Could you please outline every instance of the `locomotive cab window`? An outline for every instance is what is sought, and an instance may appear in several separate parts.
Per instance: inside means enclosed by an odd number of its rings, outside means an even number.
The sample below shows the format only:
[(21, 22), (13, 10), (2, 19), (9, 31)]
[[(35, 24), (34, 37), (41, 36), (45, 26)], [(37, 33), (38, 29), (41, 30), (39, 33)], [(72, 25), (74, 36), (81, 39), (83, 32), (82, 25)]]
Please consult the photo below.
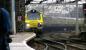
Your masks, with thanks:
[(27, 14), (27, 18), (30, 20), (40, 20), (40, 13), (32, 13), (28, 12)]

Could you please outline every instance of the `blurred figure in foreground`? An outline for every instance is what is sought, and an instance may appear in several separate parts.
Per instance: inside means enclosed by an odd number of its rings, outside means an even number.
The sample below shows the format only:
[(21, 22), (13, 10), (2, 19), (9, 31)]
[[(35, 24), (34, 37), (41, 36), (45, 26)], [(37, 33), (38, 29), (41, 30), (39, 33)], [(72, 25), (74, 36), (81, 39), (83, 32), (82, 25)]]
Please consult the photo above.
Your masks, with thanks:
[(10, 50), (9, 43), (12, 41), (9, 35), (10, 35), (11, 31), (11, 21), (9, 12), (3, 7), (3, 3), (2, 5), (0, 1), (0, 50)]

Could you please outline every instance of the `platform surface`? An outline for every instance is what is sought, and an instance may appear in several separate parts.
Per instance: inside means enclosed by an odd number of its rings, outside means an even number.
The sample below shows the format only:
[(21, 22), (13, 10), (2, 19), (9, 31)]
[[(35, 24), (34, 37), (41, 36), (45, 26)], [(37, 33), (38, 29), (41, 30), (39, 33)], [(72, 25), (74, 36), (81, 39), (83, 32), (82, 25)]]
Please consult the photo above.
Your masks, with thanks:
[(31, 32), (24, 32), (22, 33), (18, 33), (14, 35), (11, 35), (12, 39), (12, 43), (8, 44), (10, 45), (10, 50), (36, 50), (32, 48), (25, 43), (27, 42), (25, 41), (30, 40), (36, 36), (36, 34)]

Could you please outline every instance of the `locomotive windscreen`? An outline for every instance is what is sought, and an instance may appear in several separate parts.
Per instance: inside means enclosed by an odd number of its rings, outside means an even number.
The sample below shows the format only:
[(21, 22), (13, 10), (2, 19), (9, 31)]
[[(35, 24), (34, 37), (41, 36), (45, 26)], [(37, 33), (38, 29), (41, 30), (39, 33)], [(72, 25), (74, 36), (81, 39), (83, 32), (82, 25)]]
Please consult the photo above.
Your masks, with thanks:
[(40, 13), (28, 13), (27, 15), (29, 20), (39, 20), (40, 18)]

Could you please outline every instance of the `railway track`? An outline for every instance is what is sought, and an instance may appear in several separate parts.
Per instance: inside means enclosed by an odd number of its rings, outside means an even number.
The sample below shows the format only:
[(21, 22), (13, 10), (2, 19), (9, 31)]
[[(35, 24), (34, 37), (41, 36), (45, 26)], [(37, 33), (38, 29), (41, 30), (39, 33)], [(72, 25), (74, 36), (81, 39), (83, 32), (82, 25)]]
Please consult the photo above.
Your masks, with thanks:
[[(78, 43), (76, 42), (78, 41), (72, 41), (74, 42), (70, 41), (70, 43), (66, 43), (69, 41), (62, 42), (64, 41), (60, 42), (62, 41), (55, 41), (44, 39), (39, 38), (35, 38), (34, 40), (33, 38), (33, 44), (34, 42), (39, 43), (45, 46), (43, 49), (44, 50), (86, 50), (86, 44)], [(30, 42), (26, 42), (28, 43)], [(39, 46), (38, 48), (40, 48)], [(32, 44), (32, 43), (31, 42), (31, 44)], [(28, 45), (29, 45), (30, 44), (28, 44)], [(37, 49), (36, 48), (36, 50), (37, 50)]]
[[(34, 42), (35, 42), (39, 44), (41, 44), (45, 46), (43, 50), (64, 50), (65, 48), (65, 44), (60, 42), (56, 42), (44, 39), (43, 39), (36, 38), (32, 40), (34, 44)], [(31, 45), (33, 43), (27, 42), (28, 45)], [(34, 46), (33, 48), (35, 48)]]
[[(70, 36), (70, 34), (72, 34), (72, 33), (67, 33), (67, 34), (64, 34), (64, 33), (57, 33), (57, 31), (55, 32), (55, 29), (53, 29), (52, 31), (48, 31), (48, 32), (46, 32), (47, 30), (43, 33), (42, 34), (36, 33), (39, 34), (38, 37), (34, 38), (32, 41), (32, 42), (27, 42), (28, 45), (33, 45), (32, 48), (35, 48), (36, 50), (86, 50), (86, 44), (85, 44), (86, 42), (80, 42), (81, 40), (77, 40), (77, 39), (70, 39), (68, 38)], [(34, 43), (36, 43), (34, 44)], [(54, 30), (54, 31), (53, 30)], [(67, 38), (68, 38), (68, 39)], [(36, 45), (35, 45), (36, 44)], [(39, 49), (40, 48), (40, 49)]]
[(68, 42), (67, 45), (69, 50), (71, 49), (75, 50), (73, 49), (80, 50), (86, 50), (86, 41), (84, 41), (80, 39), (71, 39), (69, 44)]
[(79, 44), (73, 43), (69, 43), (71, 44), (67, 44), (67, 49), (69, 50), (73, 49), (71, 50), (86, 50), (86, 45)]

